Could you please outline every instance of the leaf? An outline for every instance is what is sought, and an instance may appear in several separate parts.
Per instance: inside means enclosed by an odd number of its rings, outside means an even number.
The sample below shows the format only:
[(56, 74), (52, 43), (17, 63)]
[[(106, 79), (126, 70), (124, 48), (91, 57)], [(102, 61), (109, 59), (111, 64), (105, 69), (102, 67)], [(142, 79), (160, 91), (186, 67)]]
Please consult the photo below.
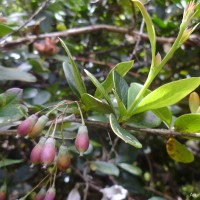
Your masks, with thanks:
[(112, 113), (112, 110), (110, 106), (106, 103), (98, 99), (87, 93), (86, 93), (81, 96), (81, 100), (85, 106), (87, 110), (98, 111), (96, 112), (107, 113)]
[(150, 111), (149, 111), (135, 115), (129, 120), (127, 121), (127, 125), (132, 126), (130, 127), (141, 128), (152, 128), (157, 127), (161, 124), (161, 120), (152, 112)]
[[(69, 60), (69, 62), (65, 62), (63, 63), (63, 67), (65, 74), (67, 80), (71, 88), (72, 85), (72, 89), (74, 89), (76, 90), (75, 94), (80, 98), (80, 96), (84, 93), (86, 93), (86, 89), (77, 66), (76, 65), (73, 59), (69, 50), (63, 41), (63, 40), (60, 39), (60, 41), (68, 56)], [(66, 73), (69, 72), (70, 72), (70, 74)], [(74, 81), (74, 84), (71, 83)], [(73, 77), (70, 77), (71, 76)]]
[(132, 174), (137, 176), (141, 176), (142, 174), (142, 170), (138, 167), (134, 165), (125, 163), (120, 163), (117, 165), (126, 171)]
[(155, 33), (154, 26), (150, 17), (142, 3), (138, 0), (132, 0), (138, 7), (140, 10), (144, 18), (146, 25), (148, 33), (149, 38), (151, 45), (152, 58), (152, 62), (154, 62), (156, 50), (156, 35)]
[(103, 173), (104, 174), (118, 176), (119, 174), (119, 169), (113, 164), (108, 162), (100, 161), (93, 161), (95, 162), (91, 162), (90, 167), (92, 170)]
[(193, 162), (194, 160), (194, 155), (182, 144), (173, 138), (172, 137), (168, 139), (166, 146), (167, 152), (172, 159), (178, 162), (187, 163)]
[(115, 90), (118, 95), (118, 96), (125, 106), (125, 108), (127, 104), (127, 100), (128, 90), (129, 86), (128, 85), (124, 78), (121, 77), (117, 72), (113, 71), (113, 78), (114, 86)]
[[(115, 71), (120, 75), (122, 76), (122, 77), (126, 75), (129, 70), (133, 67), (134, 61), (125, 61), (127, 62), (123, 62), (116, 65), (109, 73), (106, 79), (102, 84), (102, 85), (106, 91), (107, 93), (111, 91), (113, 87), (113, 81), (112, 72)], [(97, 98), (101, 98), (102, 96), (102, 95), (98, 89), (97, 89), (94, 96)]]
[(146, 96), (142, 100), (139, 104), (137, 108), (133, 111), (132, 110), (132, 114), (134, 114), (146, 111), (147, 110), (152, 110), (168, 106), (176, 103), (179, 101), (200, 85), (200, 78), (195, 77), (193, 78), (184, 79), (168, 83), (168, 84), (163, 85), (152, 92)]
[(43, 105), (45, 103), (50, 99), (51, 95), (48, 91), (44, 90), (40, 91), (39, 92), (33, 99), (33, 104), (39, 105)]
[(114, 112), (114, 109), (109, 96), (105, 90), (104, 88), (99, 82), (89, 71), (85, 70), (84, 70), (87, 75), (93, 83), (98, 89), (102, 95), (104, 97), (111, 107)]
[(121, 125), (119, 125), (117, 120), (113, 114), (110, 114), (109, 121), (110, 119), (110, 124), (113, 131), (116, 135), (127, 143), (131, 145), (136, 147), (137, 148), (141, 148), (142, 146), (142, 144), (130, 133), (124, 129), (119, 126)]
[(10, 27), (6, 25), (2, 24), (0, 24), (0, 37), (7, 35), (9, 33), (13, 32), (13, 29)]
[[(197, 114), (186, 114), (179, 117), (175, 120), (174, 125), (175, 131), (187, 133), (191, 133), (200, 132), (200, 113), (195, 113)], [(189, 137), (189, 134), (188, 135)]]
[(5, 167), (10, 165), (19, 164), (17, 163), (21, 163), (25, 160), (20, 159), (16, 160), (12, 159), (6, 159), (8, 158), (1, 160), (0, 163), (0, 168)]
[(18, 80), (28, 82), (35, 82), (36, 80), (35, 76), (34, 76), (31, 74), (20, 70), (16, 68), (7, 68), (0, 66), (0, 80)]

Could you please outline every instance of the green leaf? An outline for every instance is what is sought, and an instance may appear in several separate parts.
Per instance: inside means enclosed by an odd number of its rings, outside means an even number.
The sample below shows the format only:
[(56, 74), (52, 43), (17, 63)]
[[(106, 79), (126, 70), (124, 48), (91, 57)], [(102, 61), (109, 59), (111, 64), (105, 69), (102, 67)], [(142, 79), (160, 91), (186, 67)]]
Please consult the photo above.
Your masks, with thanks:
[(191, 133), (200, 132), (200, 113), (195, 113), (197, 114), (186, 114), (179, 117), (175, 120), (174, 125), (175, 131), (187, 133)]
[[(66, 52), (68, 56), (69, 60), (69, 62), (67, 62), (67, 61), (63, 63), (63, 67), (65, 74), (67, 80), (70, 86), (77, 96), (80, 98), (80, 96), (84, 93), (86, 93), (86, 89), (77, 66), (76, 65), (73, 59), (69, 50), (63, 41), (63, 40), (60, 39), (60, 41)], [(67, 73), (70, 72), (70, 74)], [(69, 76), (71, 75), (72, 77)], [(73, 84), (71, 83), (74, 82)]]
[(113, 78), (114, 86), (115, 90), (118, 95), (118, 96), (125, 106), (125, 108), (127, 104), (127, 100), (128, 90), (129, 86), (128, 85), (124, 78), (121, 77), (123, 76), (120, 76), (117, 72), (113, 71)]
[(3, 80), (18, 80), (28, 82), (35, 82), (36, 80), (35, 76), (34, 76), (31, 74), (20, 70), (16, 68), (7, 68), (0, 66), (0, 81)]
[(100, 172), (104, 174), (118, 176), (119, 174), (119, 169), (113, 164), (108, 162), (100, 161), (94, 161), (96, 162), (91, 162), (90, 164), (90, 168), (95, 171)]
[(168, 106), (176, 103), (182, 99), (192, 91), (197, 88), (200, 84), (200, 78), (195, 77), (193, 78), (184, 79), (176, 81), (163, 85), (152, 92), (146, 96), (141, 101), (136, 109), (132, 111), (132, 114), (134, 114), (146, 111), (147, 110), (152, 110)]
[(104, 113), (112, 113), (112, 110), (110, 106), (106, 103), (98, 99), (87, 93), (86, 93), (81, 96), (81, 100), (85, 106), (86, 108), (86, 110), (90, 110), (99, 112)]
[(161, 123), (160, 117), (159, 119), (153, 112), (149, 111), (135, 115), (130, 119), (127, 121), (127, 125), (128, 125), (135, 128), (151, 128), (158, 127)]
[(4, 36), (14, 31), (13, 30), (11, 27), (10, 27), (6, 25), (2, 24), (0, 24), (0, 37)]
[(93, 83), (98, 89), (102, 95), (106, 100), (109, 104), (113, 111), (114, 111), (114, 109), (109, 96), (104, 88), (101, 84), (102, 83), (98, 83), (100, 82), (89, 72), (90, 71), (84, 70), (87, 75)]
[(142, 174), (142, 170), (138, 167), (134, 165), (125, 163), (120, 163), (117, 165), (126, 171), (132, 174), (137, 176), (141, 176)]
[(148, 33), (149, 39), (151, 44), (152, 60), (152, 67), (154, 64), (156, 49), (156, 36), (153, 23), (152, 22), (151, 18), (147, 12), (143, 4), (138, 0), (132, 0), (138, 7), (140, 10), (144, 18), (146, 25)]
[[(123, 77), (126, 75), (129, 70), (133, 67), (134, 61), (126, 61), (128, 62), (123, 62), (116, 65), (109, 73), (106, 79), (102, 84), (102, 85), (106, 91), (107, 93), (111, 91), (113, 87), (113, 81), (112, 72), (115, 71), (120, 75)], [(97, 98), (101, 98), (102, 96), (102, 95), (98, 89), (97, 87), (97, 89), (94, 96)]]
[(167, 142), (166, 146), (167, 152), (172, 159), (178, 162), (187, 163), (193, 162), (194, 160), (194, 155), (182, 144), (173, 138), (171, 136)]
[(0, 161), (0, 168), (5, 167), (10, 165), (19, 164), (17, 163), (21, 163), (25, 160), (19, 159), (20, 160), (8, 159), (4, 159)]
[(124, 129), (119, 126), (121, 125), (119, 125), (117, 120), (113, 114), (110, 114), (109, 121), (110, 119), (110, 124), (113, 131), (116, 135), (127, 143), (131, 145), (136, 147), (137, 148), (141, 148), (142, 146), (142, 144), (130, 133)]

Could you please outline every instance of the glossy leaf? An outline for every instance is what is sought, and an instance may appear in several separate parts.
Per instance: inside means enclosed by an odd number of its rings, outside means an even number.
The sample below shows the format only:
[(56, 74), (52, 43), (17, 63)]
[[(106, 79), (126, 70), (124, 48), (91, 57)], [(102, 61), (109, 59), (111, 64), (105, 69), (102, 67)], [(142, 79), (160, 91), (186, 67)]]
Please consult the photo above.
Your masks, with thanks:
[(119, 163), (118, 166), (128, 172), (132, 174), (137, 176), (141, 176), (142, 174), (142, 170), (138, 167), (132, 164), (123, 163)]
[(80, 98), (80, 96), (84, 93), (86, 93), (86, 89), (84, 83), (82, 79), (79, 71), (78, 68), (75, 63), (68, 48), (62, 40), (60, 38), (60, 41), (68, 56), (69, 60), (69, 62), (67, 62), (67, 61), (63, 63), (63, 67), (66, 78), (69, 84), (69, 85), (76, 95)]
[[(174, 123), (175, 132), (176, 131), (180, 132), (191, 133), (200, 132), (200, 113), (196, 114), (186, 114), (179, 117), (178, 117)], [(189, 134), (188, 135), (189, 137)]]
[[(107, 93), (111, 91), (114, 85), (113, 84), (112, 72), (115, 71), (120, 75), (123, 77), (126, 75), (129, 70), (133, 67), (134, 61), (125, 61), (127, 62), (123, 62), (116, 65), (109, 73), (106, 79), (102, 84), (102, 85), (106, 91)], [(101, 98), (102, 96), (102, 95), (98, 89), (97, 89), (94, 96), (97, 98)]]
[(187, 163), (193, 162), (194, 160), (194, 155), (182, 144), (175, 139), (171, 137), (171, 138), (168, 139), (166, 146), (167, 152), (172, 159), (178, 162)]
[(86, 110), (97, 111), (97, 112), (106, 113), (112, 113), (112, 110), (110, 106), (106, 103), (98, 99), (87, 93), (86, 93), (81, 96), (81, 100), (85, 106)]
[(121, 100), (125, 106), (125, 108), (127, 104), (127, 100), (128, 90), (129, 86), (128, 85), (124, 78), (121, 77), (123, 76), (120, 76), (117, 72), (113, 71), (113, 78), (114, 86), (115, 90), (118, 95), (118, 96)]
[(142, 146), (142, 144), (130, 133), (126, 130), (120, 127), (120, 126), (117, 120), (113, 114), (110, 114), (109, 121), (110, 119), (110, 124), (113, 131), (116, 135), (127, 143), (131, 145), (136, 147), (137, 148), (141, 148)]
[(11, 159), (2, 159), (0, 162), (0, 168), (5, 167), (10, 165), (19, 164), (17, 163), (21, 163), (24, 161), (21, 159), (17, 160)]
[(114, 109), (109, 96), (104, 88), (101, 84), (102, 83), (98, 83), (100, 82), (89, 72), (90, 71), (84, 70), (85, 72), (93, 83), (98, 89), (102, 95), (104, 97), (111, 107), (114, 112)]
[(152, 92), (145, 97), (144, 98), (139, 104), (135, 111), (132, 111), (132, 114), (134, 114), (146, 111), (147, 110), (152, 110), (168, 106), (176, 103), (179, 101), (200, 85), (200, 78), (195, 77), (193, 78), (184, 79), (176, 81), (163, 85)]
[(90, 163), (90, 168), (94, 171), (100, 172), (104, 174), (118, 176), (119, 174), (119, 169), (113, 164), (108, 162), (100, 161), (95, 161)]

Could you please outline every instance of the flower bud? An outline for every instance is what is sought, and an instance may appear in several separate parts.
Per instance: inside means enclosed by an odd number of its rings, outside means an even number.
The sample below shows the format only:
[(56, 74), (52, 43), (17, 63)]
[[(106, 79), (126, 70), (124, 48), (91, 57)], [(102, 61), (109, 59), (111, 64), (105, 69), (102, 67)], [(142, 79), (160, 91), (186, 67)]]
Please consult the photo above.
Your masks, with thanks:
[(5, 184), (1, 186), (0, 191), (0, 200), (5, 200), (6, 199), (6, 195), (7, 187)]
[(57, 160), (57, 164), (58, 168), (62, 171), (64, 171), (69, 167), (71, 160), (71, 155), (69, 154), (67, 146), (61, 145), (59, 149)]
[(45, 196), (44, 200), (54, 200), (56, 192), (55, 188), (54, 187), (50, 187), (47, 192)]
[(89, 145), (89, 140), (87, 127), (83, 125), (81, 125), (78, 130), (78, 133), (76, 137), (75, 144), (76, 149), (78, 150), (81, 156), (82, 156), (84, 152), (88, 149)]
[(41, 188), (37, 195), (36, 194), (35, 200), (44, 200), (46, 193), (46, 189), (45, 188)]
[(44, 145), (46, 141), (46, 138), (44, 137), (42, 137), (39, 141), (37, 145), (33, 148), (31, 152), (30, 159), (32, 161), (33, 165), (35, 164), (39, 164), (41, 161), (41, 153), (43, 149)]
[(25, 120), (18, 126), (17, 134), (23, 136), (25, 136), (32, 130), (38, 119), (38, 117), (34, 114), (30, 116)]
[(44, 165), (44, 167), (45, 167), (53, 162), (56, 154), (55, 141), (55, 139), (53, 138), (48, 138), (45, 143), (41, 153), (41, 161)]
[(47, 123), (49, 119), (48, 118), (46, 115), (44, 115), (40, 117), (36, 123), (33, 128), (29, 133), (29, 137), (33, 138), (34, 137), (38, 136), (42, 131)]
[(200, 105), (200, 101), (199, 96), (196, 92), (192, 92), (189, 97), (189, 105), (191, 113), (196, 113)]

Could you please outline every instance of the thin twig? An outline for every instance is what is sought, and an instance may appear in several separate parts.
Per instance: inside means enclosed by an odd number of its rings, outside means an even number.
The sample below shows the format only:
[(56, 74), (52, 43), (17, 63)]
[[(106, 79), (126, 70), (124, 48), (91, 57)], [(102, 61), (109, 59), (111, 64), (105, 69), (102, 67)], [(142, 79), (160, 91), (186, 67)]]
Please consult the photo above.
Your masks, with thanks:
[(38, 6), (38, 8), (25, 22), (16, 30), (6, 35), (2, 38), (0, 39), (0, 43), (2, 42), (12, 35), (17, 33), (24, 27), (36, 16), (44, 9), (49, 2), (51, 0), (47, 0), (43, 2), (39, 8)]

